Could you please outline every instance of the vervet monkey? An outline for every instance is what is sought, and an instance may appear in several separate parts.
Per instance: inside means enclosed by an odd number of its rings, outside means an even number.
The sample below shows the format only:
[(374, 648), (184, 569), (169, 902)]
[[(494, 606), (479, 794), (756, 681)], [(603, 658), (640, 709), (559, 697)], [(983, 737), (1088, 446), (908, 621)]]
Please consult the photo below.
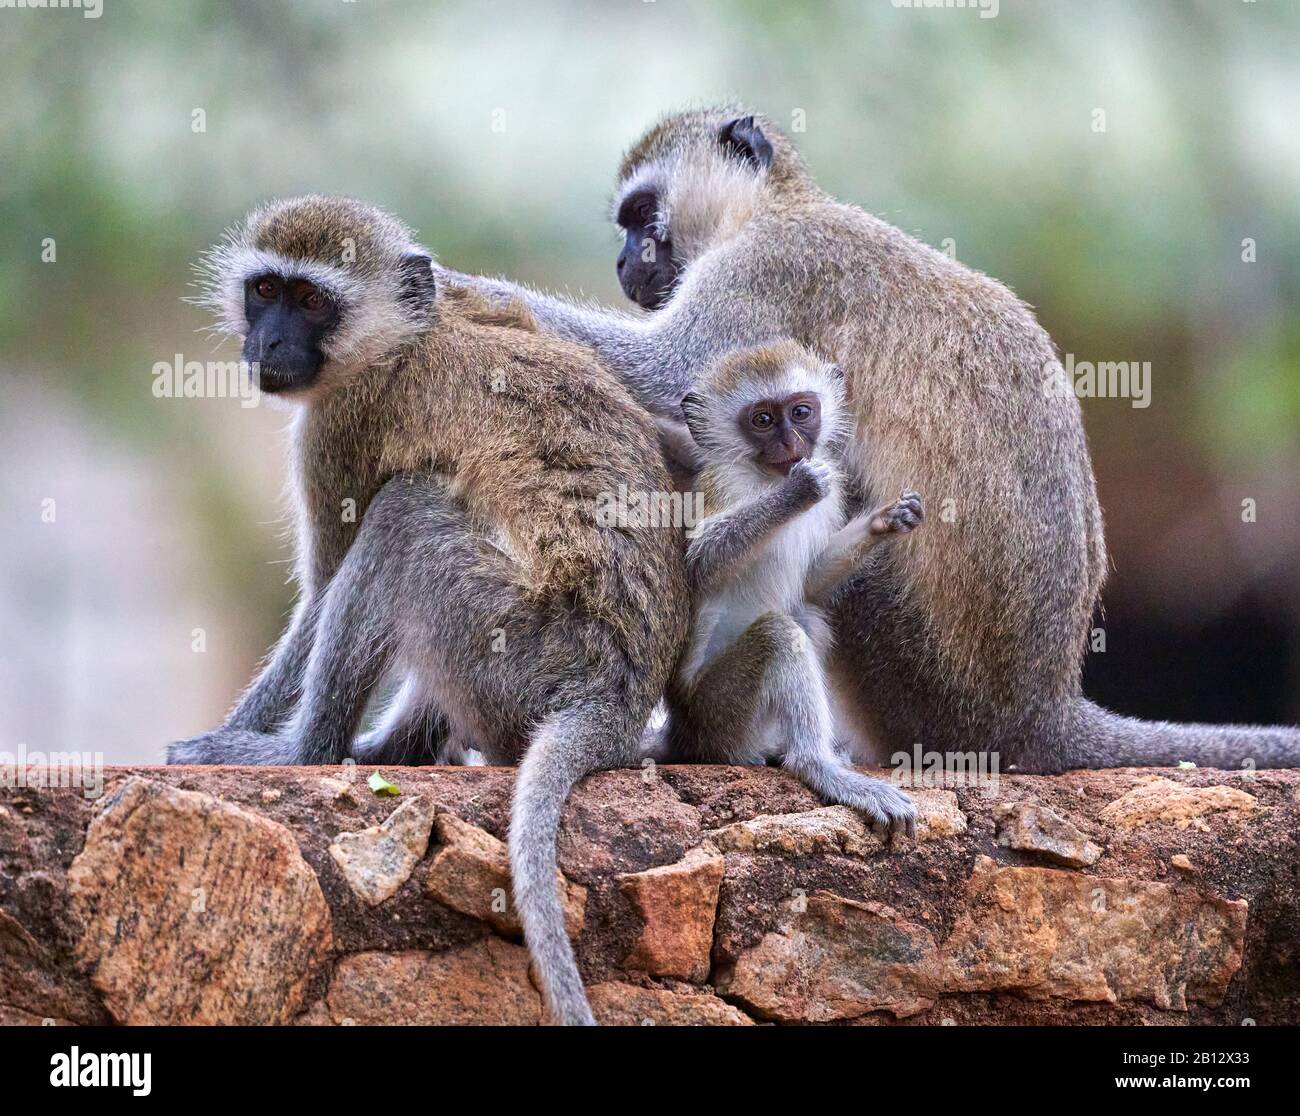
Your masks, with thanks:
[(293, 620), (268, 663), (217, 731), (170, 746), (171, 763), (333, 764), (347, 759), (368, 695), (386, 672), (404, 676), (397, 706), (382, 719), (397, 754), (407, 758), (412, 741), (439, 738), (442, 718), (458, 745), (475, 749), (491, 764), (519, 764), (509, 838), (514, 898), (550, 1012), (563, 1023), (592, 1023), (557, 892), (555, 839), (562, 806), (575, 781), (595, 769), (635, 764), (645, 723), (666, 683), (685, 636), (688, 604), (679, 533), (635, 520), (612, 529), (598, 523), (602, 498), (619, 489), (663, 492), (668, 480), (645, 415), (588, 350), (538, 333), (522, 308), (491, 307), (473, 292), (438, 289), (429, 255), (397, 220), (359, 201), (313, 196), (274, 203), (253, 213), (208, 259), (209, 299), (226, 331), (243, 338), (243, 358), (257, 366), (261, 389), (295, 404), (290, 469), (298, 525), (296, 568), (301, 597)]
[(836, 650), (829, 672), (852, 698), (859, 755), (885, 763), (895, 751), (996, 752), (1006, 766), (1028, 771), (1188, 761), (1215, 766), (1300, 764), (1300, 730), (1154, 723), (1108, 713), (1081, 696), (1081, 663), (1107, 564), (1102, 521), (1079, 408), (1048, 336), (1027, 307), (1003, 286), (818, 188), (790, 141), (769, 120), (733, 107), (671, 114), (637, 140), (621, 162), (613, 213), (626, 235), (618, 272), (625, 292), (653, 314), (625, 314), (541, 294), (498, 280), (478, 280), (486, 291), (523, 296), (544, 328), (589, 345), (647, 407), (673, 417), (696, 369), (730, 349), (790, 336), (843, 368), (854, 423), (845, 462), (869, 505), (909, 484), (923, 492), (931, 512), (928, 527), (904, 546), (879, 548), (832, 603)]
[(875, 825), (915, 834), (915, 809), (910, 799), (890, 783), (851, 770), (836, 748), (832, 701), (823, 667), (831, 639), (822, 606), (882, 539), (910, 533), (922, 519), (921, 499), (913, 494), (845, 523), (840, 474), (832, 451), (844, 416), (840, 372), (791, 341), (731, 353), (715, 362), (683, 400), (684, 418), (699, 449), (702, 468), (696, 484), (704, 499), (705, 519), (694, 528), (687, 552), (687, 568), (693, 596), (693, 617), (685, 655), (668, 689), (669, 718), (661, 734), (660, 759), (755, 764), (777, 759), (825, 800), (864, 811)]

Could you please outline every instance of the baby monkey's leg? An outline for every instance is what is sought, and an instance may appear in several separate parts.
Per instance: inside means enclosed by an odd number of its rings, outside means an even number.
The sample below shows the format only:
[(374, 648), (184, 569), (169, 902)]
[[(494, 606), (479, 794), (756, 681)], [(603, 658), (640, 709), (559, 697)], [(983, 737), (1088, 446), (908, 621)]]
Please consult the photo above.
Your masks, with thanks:
[(691, 758), (700, 761), (755, 763), (764, 761), (765, 728), (774, 721), (777, 727), (776, 742), (782, 750), (784, 766), (828, 802), (862, 810), (875, 825), (914, 834), (915, 809), (910, 799), (890, 783), (860, 774), (848, 767), (835, 751), (826, 683), (815, 649), (807, 634), (788, 614), (768, 613), (757, 620), (695, 679), (690, 691), (688, 715)]
[(837, 590), (857, 569), (876, 545), (894, 536), (909, 533), (922, 523), (924, 512), (920, 496), (912, 492), (904, 492), (900, 498), (873, 511), (858, 515), (832, 536), (805, 579), (804, 592), (806, 602), (816, 607), (824, 607)]

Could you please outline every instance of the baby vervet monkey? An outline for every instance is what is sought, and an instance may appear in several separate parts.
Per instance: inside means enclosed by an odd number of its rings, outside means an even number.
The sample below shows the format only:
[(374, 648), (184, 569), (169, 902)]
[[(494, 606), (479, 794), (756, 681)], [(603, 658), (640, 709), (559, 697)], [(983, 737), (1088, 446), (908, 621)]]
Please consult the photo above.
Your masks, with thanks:
[[(823, 607), (880, 542), (911, 532), (922, 520), (921, 498), (914, 493), (846, 522), (836, 450), (848, 433), (840, 372), (791, 340), (730, 353), (710, 366), (681, 404), (700, 470), (695, 486), (704, 497), (705, 517), (692, 532), (686, 557), (693, 609), (687, 648), (666, 694), (670, 717), (651, 749), (662, 760), (755, 764), (777, 759), (825, 800), (863, 810), (875, 825), (914, 834), (915, 810), (911, 800), (891, 783), (853, 771), (836, 747), (833, 702), (824, 667), (832, 638)], [(661, 423), (659, 433), (670, 453), (673, 433)], [(679, 459), (690, 454), (678, 443)]]

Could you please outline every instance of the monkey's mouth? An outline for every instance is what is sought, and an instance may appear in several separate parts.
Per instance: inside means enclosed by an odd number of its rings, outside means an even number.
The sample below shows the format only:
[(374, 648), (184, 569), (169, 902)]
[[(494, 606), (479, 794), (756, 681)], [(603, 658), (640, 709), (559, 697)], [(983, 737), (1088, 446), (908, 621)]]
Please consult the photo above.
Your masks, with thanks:
[(252, 373), (253, 382), (264, 392), (270, 394), (279, 394), (305, 388), (314, 381), (319, 370), (319, 362), (313, 367), (306, 367), (302, 365), (285, 365), (264, 361), (253, 364)]
[(636, 288), (632, 296), (633, 300), (642, 308), (649, 311), (655, 311), (660, 309), (668, 302), (672, 292), (672, 283), (665, 285), (647, 285)]
[(803, 460), (803, 455), (795, 455), (787, 459), (777, 460), (764, 460), (763, 463), (767, 468), (784, 476), (788, 475), (793, 467), (800, 461)]
[(641, 308), (650, 311), (658, 311), (670, 301), (680, 278), (680, 269), (675, 266), (658, 268), (642, 282), (634, 285), (620, 281), (626, 295)]

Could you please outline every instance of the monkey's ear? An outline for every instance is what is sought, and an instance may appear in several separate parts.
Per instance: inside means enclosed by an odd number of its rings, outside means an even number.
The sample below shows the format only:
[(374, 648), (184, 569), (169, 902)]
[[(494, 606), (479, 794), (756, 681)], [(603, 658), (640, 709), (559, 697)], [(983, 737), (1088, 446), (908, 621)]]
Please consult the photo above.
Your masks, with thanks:
[(703, 445), (707, 426), (707, 402), (701, 395), (693, 392), (685, 394), (681, 402), (681, 408), (686, 425), (693, 439), (699, 444)]
[(433, 272), (433, 262), (430, 256), (421, 252), (410, 252), (403, 257), (399, 265), (402, 287), (402, 299), (417, 309), (426, 309), (433, 304), (436, 293), (436, 285)]
[(757, 169), (765, 169), (771, 166), (774, 155), (773, 148), (753, 116), (737, 117), (723, 125), (719, 133), (719, 143), (727, 154), (737, 156)]

